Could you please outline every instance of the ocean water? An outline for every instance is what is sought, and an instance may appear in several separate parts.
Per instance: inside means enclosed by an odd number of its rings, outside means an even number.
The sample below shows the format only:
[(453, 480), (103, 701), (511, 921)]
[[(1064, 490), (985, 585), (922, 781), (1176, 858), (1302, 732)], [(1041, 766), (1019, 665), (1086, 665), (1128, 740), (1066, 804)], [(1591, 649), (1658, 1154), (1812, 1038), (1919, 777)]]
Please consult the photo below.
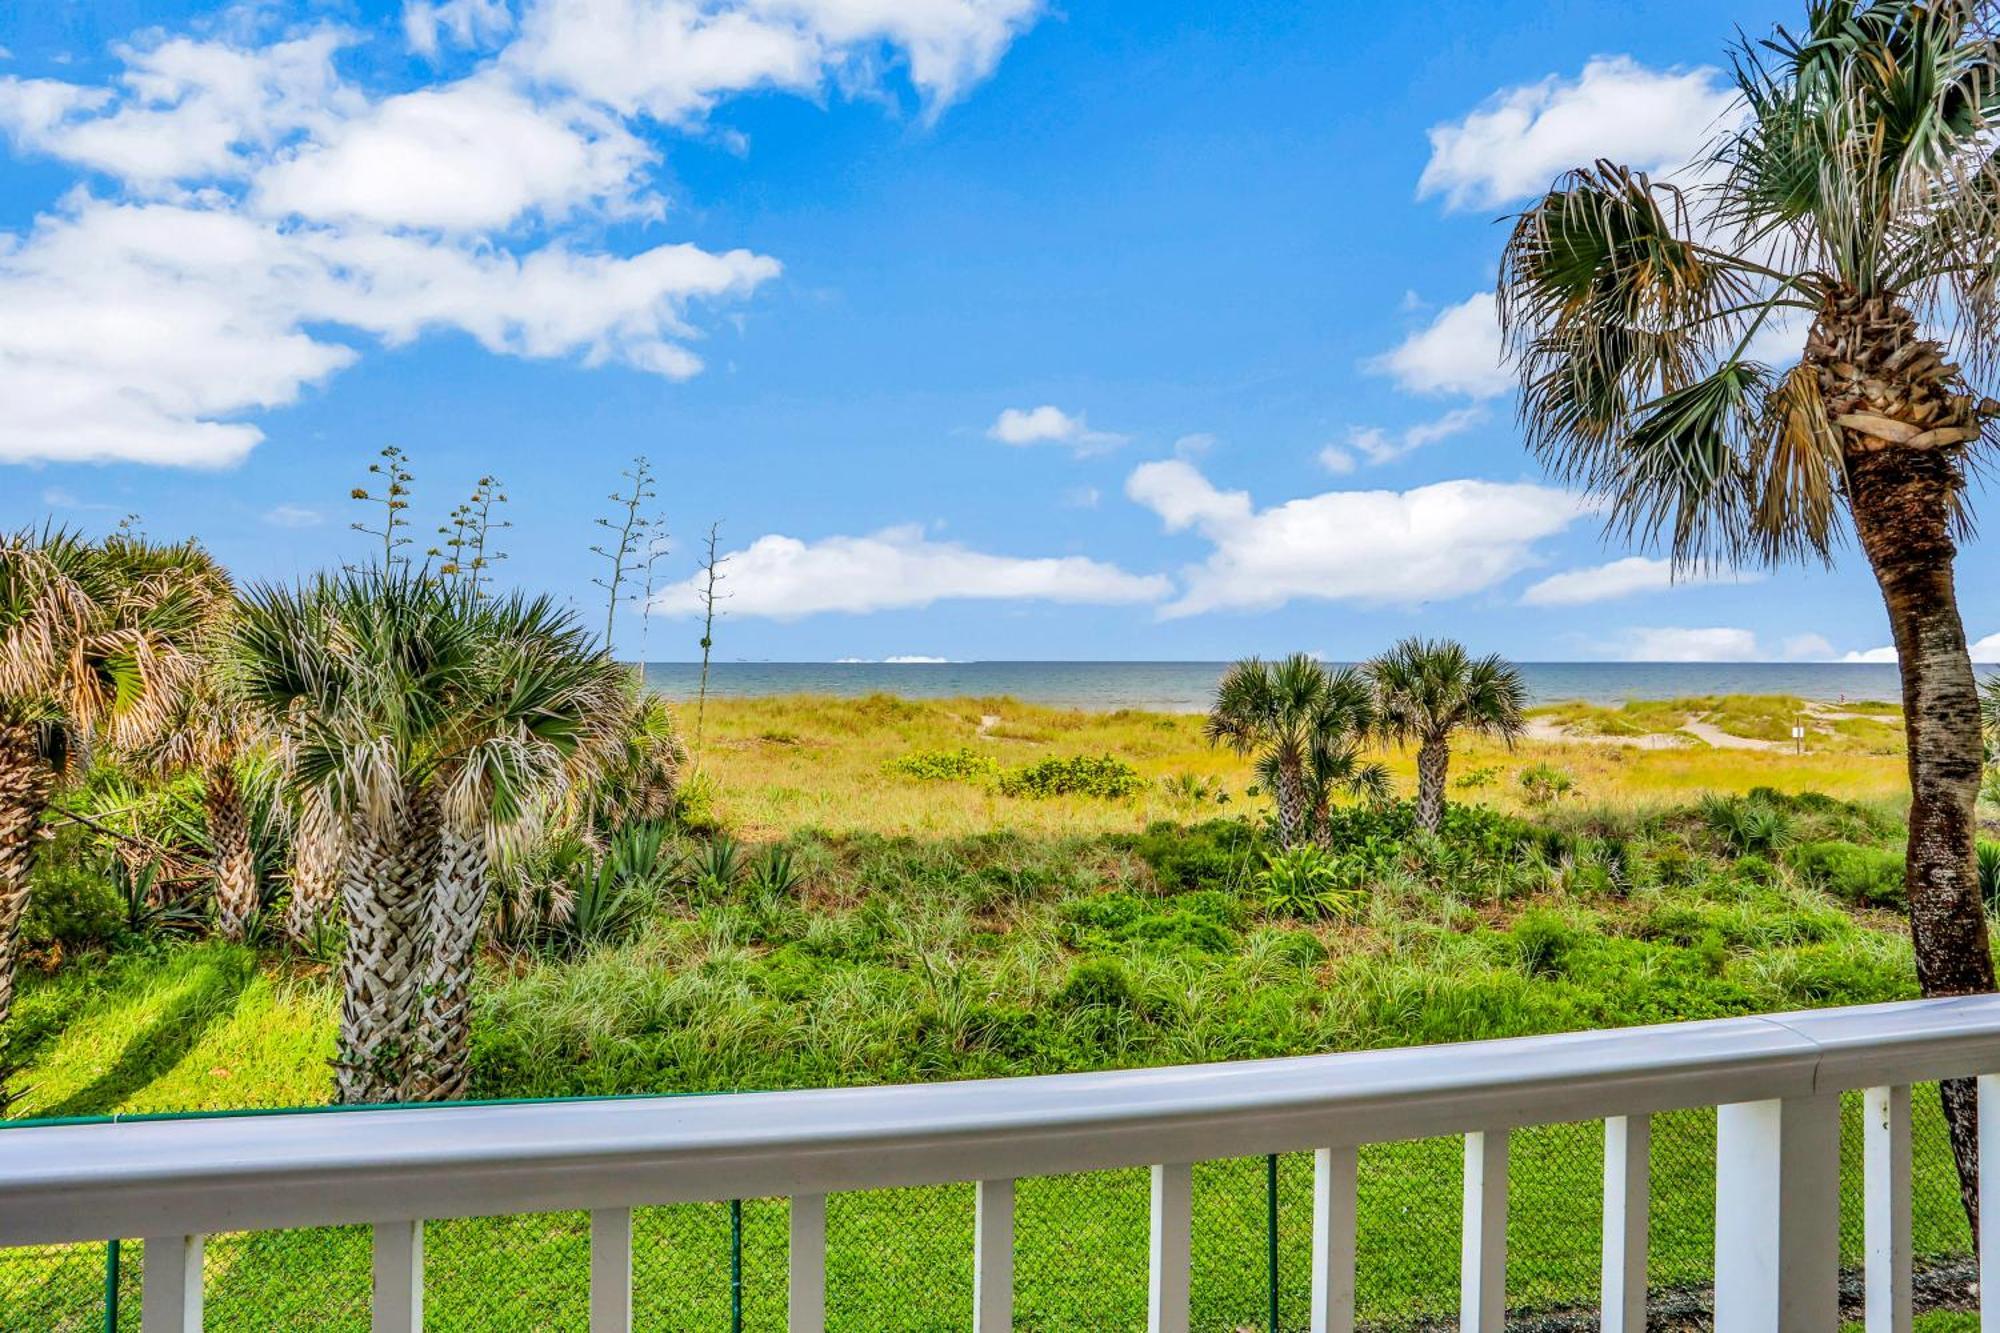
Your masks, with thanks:
[[(1096, 710), (1205, 711), (1227, 662), (1054, 662), (994, 661), (988, 662), (908, 663), (716, 662), (710, 667), (709, 694), (715, 697), (749, 697), (803, 693), (849, 696), (883, 693), (913, 698), (1008, 696), (1031, 703)], [(1860, 664), (1547, 662), (1519, 664), (1535, 703), (1577, 700), (1613, 705), (1628, 700), (1728, 694), (1781, 694), (1819, 700), (1900, 700), (1899, 673), (1894, 665)], [(700, 678), (700, 663), (658, 662), (645, 666), (647, 685), (674, 698), (693, 698)]]

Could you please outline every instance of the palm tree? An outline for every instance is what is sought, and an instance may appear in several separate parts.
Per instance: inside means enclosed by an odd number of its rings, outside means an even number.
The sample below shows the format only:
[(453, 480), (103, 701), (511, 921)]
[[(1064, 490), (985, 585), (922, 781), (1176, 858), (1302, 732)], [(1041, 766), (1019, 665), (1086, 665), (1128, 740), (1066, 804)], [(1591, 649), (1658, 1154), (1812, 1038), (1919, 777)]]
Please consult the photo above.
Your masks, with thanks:
[(528, 826), (602, 739), (624, 684), (624, 672), (548, 599), (490, 599), (404, 571), (367, 570), (322, 579), (298, 589), (264, 588), (251, 593), (233, 637), (233, 687), (282, 734), (290, 784), (302, 806), (322, 800), (338, 819), (344, 850), (340, 896), (347, 932), (336, 1090), (344, 1103), (456, 1096), (465, 1084), (471, 975), (489, 882), (491, 852)]
[(27, 907), (36, 833), (56, 785), (76, 758), (98, 742), (136, 746), (157, 735), (200, 664), (188, 647), (209, 604), (204, 572), (215, 566), (192, 544), (167, 547), (123, 536), (95, 545), (68, 531), (49, 528), (0, 534), (0, 1030), (10, 1016), (20, 923)]
[(1442, 821), (1452, 733), (1461, 730), (1502, 738), (1510, 747), (1523, 729), (1526, 689), (1518, 670), (1496, 654), (1473, 659), (1462, 644), (1449, 640), (1428, 640), (1412, 636), (1366, 664), (1365, 673), (1375, 693), (1376, 724), (1383, 737), (1398, 744), (1418, 744), (1416, 821), (1422, 830), (1435, 833)]
[(335, 908), (345, 855), (344, 833), (337, 815), (323, 790), (313, 789), (294, 793), (291, 814), (290, 861), (286, 871), (290, 890), (281, 925), (287, 937), (296, 942), (305, 941), (313, 928)]
[[(2000, 164), (1993, 141), (2000, 105), (2000, 45), (1991, 4), (1962, 0), (1810, 0), (1804, 31), (1740, 47), (1735, 64), (1744, 120), (1721, 136), (1694, 182), (1682, 189), (1604, 161), (1569, 173), (1515, 222), (1498, 285), (1503, 328), (1522, 380), (1521, 415), (1531, 447), (1560, 475), (1597, 493), (1616, 533), (1664, 539), (1679, 566), (1830, 558), (1850, 523), (1880, 585), (1902, 671), (1911, 791), (1906, 878), (1919, 983), (1927, 996), (1992, 991), (1995, 978), (1976, 876), (1974, 810), (1980, 775), (1978, 695), (1954, 590), (1955, 546), (1971, 525), (1964, 493), (1971, 456), (1989, 440), (2000, 406), (1972, 384), (2000, 364)], [(1967, 1210), (1976, 1210), (1973, 1086), (1957, 1081), (1944, 1090)], [(1793, 320), (1807, 325), (1799, 362), (1782, 370), (1753, 359), (1756, 335), (1778, 335)]]
[(447, 1100), (463, 1096), (469, 1083), (470, 995), (478, 937), (491, 887), (492, 849), (517, 845), (570, 783), (591, 777), (621, 745), (631, 697), (629, 672), (592, 642), (573, 617), (548, 598), (488, 600), (475, 588), (469, 593), (481, 612), (479, 669), (459, 708), (443, 839), (433, 893), (415, 1044), (404, 1093), (408, 1100)]
[(1209, 742), (1227, 745), (1240, 755), (1253, 756), (1260, 783), (1273, 794), (1280, 847), (1289, 849), (1309, 836), (1324, 840), (1330, 804), (1337, 794), (1379, 797), (1387, 791), (1386, 769), (1360, 760), (1358, 744), (1373, 722), (1368, 686), (1351, 667), (1332, 672), (1308, 654), (1294, 654), (1275, 664), (1252, 656), (1233, 665), (1221, 680), (1204, 729)]
[[(159, 727), (134, 754), (141, 766), (157, 774), (193, 770), (201, 776), (204, 815), (211, 856), (217, 931), (225, 939), (243, 941), (260, 904), (259, 879), (252, 841), (252, 819), (241, 770), (257, 733), (252, 721), (225, 696), (222, 658), (237, 603), (233, 584), (221, 567), (195, 547), (178, 548), (194, 616), (187, 645), (197, 667), (166, 703)], [(124, 538), (112, 538), (114, 549)]]
[(580, 815), (592, 828), (607, 832), (626, 822), (664, 820), (673, 814), (678, 803), (680, 779), (688, 758), (673, 709), (663, 697), (645, 691), (638, 672), (628, 673), (627, 695), (612, 743), (583, 792), (586, 797)]

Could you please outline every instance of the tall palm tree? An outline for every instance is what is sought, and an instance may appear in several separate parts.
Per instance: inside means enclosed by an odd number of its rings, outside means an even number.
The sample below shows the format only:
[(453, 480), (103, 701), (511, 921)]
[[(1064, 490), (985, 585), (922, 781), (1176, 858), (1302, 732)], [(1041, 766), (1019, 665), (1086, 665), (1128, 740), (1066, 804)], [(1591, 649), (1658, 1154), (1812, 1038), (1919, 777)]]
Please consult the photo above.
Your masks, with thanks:
[(464, 1096), (469, 1080), (471, 984), (480, 929), (491, 887), (493, 851), (520, 843), (571, 782), (591, 778), (621, 746), (631, 700), (629, 672), (593, 643), (572, 616), (547, 598), (488, 600), (467, 584), (481, 612), (479, 670), (458, 710), (456, 743), (438, 871), (434, 883), (413, 1053), (404, 1091), (408, 1100), (447, 1100)]
[(156, 734), (200, 664), (188, 647), (207, 604), (191, 572), (210, 562), (194, 545), (165, 547), (126, 537), (93, 544), (66, 530), (47, 528), (0, 533), (0, 1030), (10, 1015), (21, 921), (27, 906), (36, 832), (56, 784), (76, 757), (98, 742), (133, 746)]
[(1383, 736), (1394, 743), (1418, 745), (1416, 820), (1422, 830), (1436, 832), (1443, 816), (1452, 733), (1461, 730), (1499, 737), (1511, 746), (1523, 729), (1526, 687), (1517, 669), (1496, 654), (1474, 659), (1458, 642), (1410, 637), (1369, 662), (1364, 670), (1375, 694), (1376, 725)]
[(624, 683), (624, 672), (549, 600), (491, 599), (403, 571), (368, 570), (327, 577), (297, 589), (263, 588), (251, 592), (233, 639), (233, 685), (244, 700), (281, 731), (290, 780), (301, 803), (322, 800), (339, 820), (344, 848), (340, 897), (347, 930), (336, 1088), (341, 1102), (372, 1102), (452, 1096), (464, 1087), (471, 975), (489, 879), (490, 850), (529, 823), (601, 740)]
[(293, 793), (290, 828), (290, 858), (286, 873), (290, 890), (281, 924), (285, 934), (294, 941), (305, 941), (314, 926), (335, 909), (345, 855), (345, 840), (341, 823), (324, 790), (312, 789)]
[[(1681, 189), (1604, 161), (1569, 173), (1515, 222), (1499, 282), (1503, 327), (1522, 379), (1521, 415), (1530, 445), (1561, 475), (1597, 493), (1618, 533), (1665, 540), (1679, 566), (1830, 558), (1850, 524), (1878, 580), (1901, 663), (1912, 796), (1906, 874), (1918, 978), (1928, 996), (1990, 991), (1996, 982), (1976, 880), (1974, 808), (1980, 775), (1978, 698), (1954, 588), (1955, 546), (1971, 526), (1964, 494), (1970, 461), (1991, 440), (2000, 405), (1973, 386), (2000, 365), (2000, 166), (1994, 114), (2000, 111), (2000, 49), (1992, 0), (1810, 0), (1804, 30), (1741, 46), (1735, 62), (1744, 118), (1721, 136), (1695, 181)], [(1976, 1209), (1973, 1086), (1957, 1081), (1944, 1089), (1968, 1212)], [(1806, 325), (1799, 360), (1787, 370), (1754, 359), (1758, 335), (1775, 336), (1795, 321)]]
[(1254, 657), (1235, 663), (1220, 681), (1204, 730), (1211, 743), (1225, 744), (1241, 755), (1253, 756), (1260, 783), (1271, 792), (1276, 811), (1280, 846), (1289, 849), (1309, 837), (1324, 838), (1330, 802), (1339, 794), (1379, 797), (1387, 791), (1387, 770), (1359, 758), (1359, 744), (1373, 723), (1368, 686), (1351, 667), (1332, 672), (1310, 655), (1295, 654), (1275, 663)]

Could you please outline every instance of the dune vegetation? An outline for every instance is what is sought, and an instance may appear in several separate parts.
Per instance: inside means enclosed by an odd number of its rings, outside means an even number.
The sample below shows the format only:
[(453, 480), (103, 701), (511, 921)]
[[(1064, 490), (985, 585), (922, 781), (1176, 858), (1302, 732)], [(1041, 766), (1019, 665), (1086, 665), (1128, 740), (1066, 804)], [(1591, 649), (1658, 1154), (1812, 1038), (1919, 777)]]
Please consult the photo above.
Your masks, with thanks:
[[(921, 835), (970, 833), (999, 826), (1038, 832), (1123, 831), (1204, 808), (1191, 795), (1206, 784), (1212, 796), (1228, 794), (1239, 811), (1254, 778), (1247, 762), (1205, 741), (1201, 715), (1050, 708), (1009, 699), (912, 700), (883, 695), (854, 699), (813, 696), (710, 700), (697, 797), (744, 837), (771, 837), (799, 827)], [(1566, 804), (1639, 806), (1684, 800), (1692, 792), (1746, 793), (1757, 786), (1895, 803), (1908, 788), (1899, 744), (1858, 745), (1843, 734), (1816, 730), (1799, 756), (1787, 744), (1771, 750), (1718, 747), (1677, 732), (1690, 717), (1707, 717), (1724, 733), (1761, 741), (1771, 717), (1789, 718), (1795, 701), (1737, 699), (1719, 717), (1713, 700), (1641, 701), (1616, 710), (1580, 703), (1529, 709), (1530, 732), (1513, 745), (1470, 735), (1455, 745), (1451, 798), (1518, 812), (1534, 804), (1519, 775), (1544, 764), (1574, 779)], [(1149, 781), (1131, 802), (1114, 804), (1089, 799), (1009, 800), (992, 783), (925, 782), (901, 767), (912, 756), (969, 753), (999, 768), (1028, 764), (1053, 754), (1110, 754)], [(1375, 750), (1404, 792), (1414, 786), (1414, 751), (1394, 746)], [(1576, 743), (1600, 735), (1632, 741), (1624, 745)], [(1566, 731), (1553, 736), (1531, 725), (1540, 720)], [(1901, 710), (1893, 710), (1885, 727), (1893, 733)]]

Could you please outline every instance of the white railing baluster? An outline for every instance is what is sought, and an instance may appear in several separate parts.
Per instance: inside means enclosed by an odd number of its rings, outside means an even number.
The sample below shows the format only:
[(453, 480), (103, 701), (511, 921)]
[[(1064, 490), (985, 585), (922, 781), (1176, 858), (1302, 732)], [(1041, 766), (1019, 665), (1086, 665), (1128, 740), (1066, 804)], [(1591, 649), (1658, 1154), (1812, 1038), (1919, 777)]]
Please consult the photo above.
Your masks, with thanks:
[(372, 1267), (372, 1333), (420, 1333), (423, 1326), (424, 1273), (424, 1222), (405, 1220), (374, 1223)]
[(1012, 1326), (1014, 1259), (1014, 1182), (1010, 1180), (981, 1180), (976, 1186), (975, 1219), (974, 1333), (1010, 1333)]
[(1506, 1235), (1508, 1184), (1508, 1130), (1499, 1130), (1465, 1134), (1461, 1262), (1461, 1333), (1501, 1333), (1505, 1309)]
[(788, 1326), (789, 1333), (823, 1333), (825, 1315), (826, 1196), (793, 1196), (790, 1209), (790, 1236)]
[(1312, 1239), (1311, 1333), (1352, 1333), (1354, 1322), (1357, 1212), (1357, 1149), (1350, 1147), (1317, 1149), (1315, 1156)]
[(1910, 1333), (1913, 1320), (1912, 1291), (1912, 1177), (1909, 1086), (1870, 1087), (1863, 1092), (1865, 1255), (1865, 1333)]
[(1838, 1326), (1839, 1095), (1822, 1095), (1731, 1104), (1718, 1107), (1717, 1156), (1715, 1333), (1818, 1333)]
[(203, 1325), (203, 1280), (204, 1236), (169, 1236), (145, 1238), (142, 1265), (142, 1333), (199, 1333)]
[[(1979, 1205), (1978, 1269), (1980, 1300), (1980, 1325), (1982, 1333), (2000, 1333), (2000, 1171), (1983, 1169), (1979, 1173), (1977, 1194)], [(1983, 1074), (1976, 1080), (1978, 1152), (1981, 1164), (2000, 1162), (2000, 1075)]]
[(632, 1333), (632, 1217), (629, 1209), (593, 1209), (590, 1218), (590, 1333)]
[(1609, 1117), (1604, 1121), (1605, 1145), (1603, 1194), (1601, 1287), (1602, 1333), (1643, 1333), (1646, 1326), (1650, 1197), (1650, 1116), (1643, 1115)]
[(1151, 1180), (1149, 1285), (1149, 1333), (1189, 1333), (1191, 1246), (1191, 1165), (1183, 1163), (1153, 1166)]

